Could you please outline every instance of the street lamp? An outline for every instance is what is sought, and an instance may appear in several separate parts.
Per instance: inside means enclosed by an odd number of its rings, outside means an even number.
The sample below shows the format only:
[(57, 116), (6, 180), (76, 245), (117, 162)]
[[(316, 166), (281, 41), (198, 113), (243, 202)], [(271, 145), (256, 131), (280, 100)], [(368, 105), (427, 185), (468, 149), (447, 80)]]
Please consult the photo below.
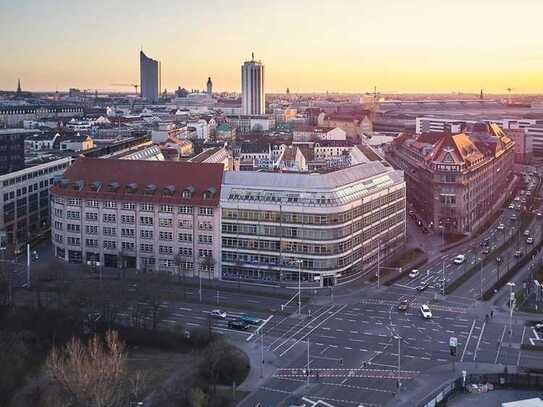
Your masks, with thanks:
[(508, 282), (507, 284), (510, 288), (510, 295), (509, 304), (510, 308), (509, 313), (509, 350), (511, 347), (512, 327), (512, 318), (514, 303), (514, 299), (513, 288), (516, 284), (513, 282)]
[(298, 312), (300, 316), (301, 314), (301, 268), (303, 261), (302, 259), (292, 259), (287, 262), (288, 265), (298, 264), (299, 277), (298, 282)]
[(397, 373), (397, 382), (398, 392), (399, 394), (401, 387), (400, 370), (401, 364), (400, 366), (401, 360), (401, 348), (400, 346), (402, 337), (398, 335), (395, 335), (393, 338), (398, 340), (398, 354)]

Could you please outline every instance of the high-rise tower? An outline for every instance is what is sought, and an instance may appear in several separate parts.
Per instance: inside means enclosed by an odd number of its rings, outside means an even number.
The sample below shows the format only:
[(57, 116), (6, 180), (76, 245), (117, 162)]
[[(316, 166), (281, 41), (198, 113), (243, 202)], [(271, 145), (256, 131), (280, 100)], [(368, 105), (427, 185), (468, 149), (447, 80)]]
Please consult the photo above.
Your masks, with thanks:
[(213, 85), (210, 77), (208, 77), (207, 83), (206, 85), (207, 89), (207, 93), (210, 95), (212, 95), (212, 91)]
[(159, 94), (161, 87), (161, 69), (160, 62), (152, 59), (146, 56), (143, 51), (140, 51), (140, 81), (141, 97), (149, 101), (154, 102), (158, 100)]
[(264, 72), (264, 65), (259, 61), (254, 61), (254, 54), (253, 52), (251, 61), (247, 61), (242, 65), (241, 70), (242, 107), (242, 115), (258, 115), (265, 114)]

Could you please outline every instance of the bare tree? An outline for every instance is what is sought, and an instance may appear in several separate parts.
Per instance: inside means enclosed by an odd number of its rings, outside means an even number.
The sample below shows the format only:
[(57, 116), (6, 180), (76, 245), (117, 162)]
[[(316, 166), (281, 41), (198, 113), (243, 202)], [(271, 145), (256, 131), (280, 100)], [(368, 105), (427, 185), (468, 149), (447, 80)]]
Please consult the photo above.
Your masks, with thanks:
[(202, 263), (203, 269), (208, 271), (209, 275), (209, 280), (211, 283), (211, 274), (214, 270), (215, 260), (211, 254), (207, 254), (202, 260)]
[(186, 261), (184, 257), (180, 254), (177, 254), (174, 259), (176, 265), (178, 269), (178, 274), (182, 274), (183, 295), (183, 298), (186, 299), (186, 283), (185, 279), (186, 275)]
[(133, 391), (142, 391), (142, 380), (140, 376), (129, 377), (126, 366), (127, 356), (124, 345), (116, 332), (108, 331), (104, 340), (96, 336), (89, 340), (87, 346), (78, 339), (72, 339), (63, 349), (55, 348), (51, 351), (46, 362), (46, 371), (51, 381), (60, 388), (60, 398), (63, 404), (86, 407), (111, 407), (124, 406), (137, 395)]

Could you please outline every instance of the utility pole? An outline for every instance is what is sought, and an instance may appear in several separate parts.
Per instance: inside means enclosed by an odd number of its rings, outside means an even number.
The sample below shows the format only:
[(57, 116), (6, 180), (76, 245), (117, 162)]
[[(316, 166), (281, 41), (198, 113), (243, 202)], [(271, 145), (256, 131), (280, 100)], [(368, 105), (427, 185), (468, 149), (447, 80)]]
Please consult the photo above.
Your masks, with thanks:
[(307, 363), (306, 380), (306, 384), (309, 385), (309, 376), (310, 354), (310, 349), (309, 334), (307, 337)]
[(481, 257), (480, 259), (481, 267), (481, 282), (480, 293), (481, 299), (482, 301), (483, 293), (483, 282), (484, 264), (484, 258)]
[(445, 275), (445, 261), (443, 261), (442, 266), (442, 295), (445, 295), (445, 284), (446, 280)]
[(299, 270), (298, 289), (298, 313), (300, 317), (301, 315), (301, 271), (302, 261), (303, 260), (299, 259), (296, 261), (298, 262)]
[[(512, 345), (511, 340), (512, 342), (512, 317), (514, 304), (514, 300), (513, 287), (515, 286), (515, 282), (508, 282), (507, 285), (509, 285), (510, 289), (510, 298), (509, 303), (510, 307), (509, 314), (509, 349), (510, 350), (511, 349)], [(511, 351), (509, 351), (507, 356), (509, 356), (510, 352)]]
[(201, 272), (201, 268), (199, 271), (199, 298), (200, 304), (202, 301), (202, 283)]
[(27, 283), (26, 281), (27, 287), (28, 288), (32, 287), (31, 286), (31, 260), (30, 245), (28, 242), (26, 246), (27, 250), (27, 258), (26, 271), (27, 271), (26, 275)]
[(377, 260), (377, 287), (379, 290), (380, 286), (380, 240), (378, 243)]
[(263, 378), (263, 372), (264, 360), (263, 341), (263, 329), (261, 329), (260, 334), (260, 339), (261, 357), (261, 365), (260, 374), (260, 378)]
[(398, 335), (394, 338), (398, 340), (398, 354), (397, 373), (397, 381), (398, 393), (400, 392), (401, 386), (400, 371), (401, 373), (401, 340), (402, 338)]

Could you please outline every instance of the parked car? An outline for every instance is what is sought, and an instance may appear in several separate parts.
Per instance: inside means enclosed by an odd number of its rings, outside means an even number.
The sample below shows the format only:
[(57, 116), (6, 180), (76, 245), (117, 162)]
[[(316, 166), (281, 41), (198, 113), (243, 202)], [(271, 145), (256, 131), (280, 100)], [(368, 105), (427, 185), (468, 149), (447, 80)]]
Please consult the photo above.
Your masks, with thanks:
[(487, 247), (490, 243), (490, 239), (488, 238), (483, 239), (480, 243), (481, 248), (482, 247)]
[(426, 281), (426, 283), (422, 283), (422, 284), (416, 287), (417, 291), (420, 291), (421, 292), (425, 290), (429, 287), (429, 285)]
[(516, 250), (514, 253), (514, 257), (517, 258), (521, 257), (522, 255), (522, 251), (520, 250)]
[(415, 278), (419, 275), (419, 271), (418, 269), (414, 269), (409, 273), (409, 277), (411, 278)]
[(246, 323), (240, 320), (231, 320), (233, 321), (228, 321), (228, 328), (239, 330), (247, 330), (249, 327), (250, 326)]
[(524, 236), (530, 236), (530, 231), (529, 230), (525, 230), (523, 233)]
[(496, 229), (501, 231), (505, 229), (505, 225), (502, 223), (501, 223), (496, 227), (498, 228)]
[(409, 304), (408, 300), (404, 299), (399, 303), (398, 307), (397, 307), (399, 311), (407, 311), (409, 306)]
[(497, 256), (496, 259), (495, 259), (498, 264), (501, 263), (502, 263), (503, 259), (499, 256)]
[(510, 220), (515, 221), (516, 221), (517, 217), (516, 214), (512, 214), (510, 218)]
[(482, 250), (482, 254), (488, 255), (490, 253), (490, 249), (488, 246), (486, 247)]
[(221, 319), (226, 319), (227, 317), (227, 313), (219, 309), (215, 309), (210, 312), (210, 316), (214, 318)]
[(423, 304), (422, 306), (421, 304), (420, 310), (422, 317), (426, 319), (431, 319), (432, 317), (432, 313), (428, 305), (427, 304)]
[(527, 245), (528, 244), (532, 244), (534, 243), (534, 239), (532, 237), (528, 237), (526, 240)]
[(535, 331), (538, 332), (543, 333), (543, 323), (537, 323), (533, 326)]
[(513, 204), (509, 204), (508, 207), (510, 209), (514, 209), (514, 205)]
[(461, 254), (455, 257), (453, 261), (454, 264), (459, 264), (457, 265), (464, 263), (465, 259), (465, 256)]

